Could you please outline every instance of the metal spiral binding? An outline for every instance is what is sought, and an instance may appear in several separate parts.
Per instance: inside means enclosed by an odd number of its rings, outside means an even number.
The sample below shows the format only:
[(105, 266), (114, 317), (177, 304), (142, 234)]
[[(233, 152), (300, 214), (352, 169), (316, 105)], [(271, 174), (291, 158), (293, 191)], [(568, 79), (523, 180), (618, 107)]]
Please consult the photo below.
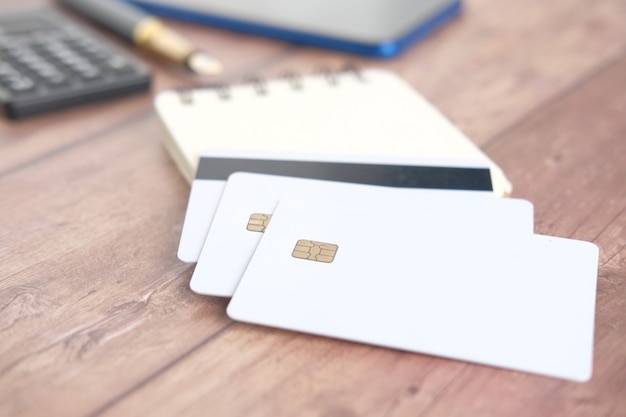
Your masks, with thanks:
[(189, 89), (177, 89), (181, 102), (184, 104), (192, 104), (193, 102), (193, 98), (192, 91)]
[(325, 77), (327, 81), (330, 85), (335, 86), (338, 84), (338, 73), (326, 67), (319, 67), (315, 72), (314, 70), (314, 74), (319, 74)]
[(260, 78), (256, 77), (252, 77), (248, 79), (246, 83), (252, 85), (252, 86), (258, 95), (263, 95), (267, 94), (267, 90), (266, 86), (265, 81)]
[(230, 85), (226, 83), (221, 83), (216, 85), (212, 88), (217, 92), (217, 95), (223, 100), (228, 100), (231, 98), (230, 89)]
[[(360, 70), (352, 64), (348, 64), (340, 70), (333, 70), (326, 67), (320, 67), (312, 73), (321, 75), (325, 77), (330, 86), (337, 86), (340, 82), (340, 75), (346, 73), (350, 73), (359, 80), (365, 82), (365, 80)], [(250, 77), (243, 83), (250, 85), (255, 91), (257, 95), (264, 96), (269, 94), (266, 82), (264, 79), (257, 77)], [(287, 72), (281, 77), (287, 81), (293, 90), (302, 90), (306, 87), (301, 75), (295, 72)], [(220, 99), (225, 100), (231, 99), (231, 85), (227, 83), (216, 83), (218, 84), (208, 85), (204, 89), (214, 90)], [(179, 89), (178, 92), (182, 103), (188, 105), (193, 104), (193, 89)]]
[(287, 81), (290, 85), (293, 90), (301, 90), (303, 87), (302, 78), (300, 74), (293, 72), (288, 72), (284, 74), (282, 78), (286, 79)]
[(349, 63), (344, 66), (342, 72), (352, 73), (357, 79), (364, 82), (365, 80), (361, 71), (360, 70), (355, 64)]

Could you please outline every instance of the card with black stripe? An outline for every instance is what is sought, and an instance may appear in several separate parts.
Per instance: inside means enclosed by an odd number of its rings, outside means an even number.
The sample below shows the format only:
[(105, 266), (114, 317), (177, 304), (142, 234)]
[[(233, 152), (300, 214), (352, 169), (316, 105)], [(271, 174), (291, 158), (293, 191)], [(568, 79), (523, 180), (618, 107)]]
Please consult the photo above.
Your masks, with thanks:
[(352, 183), (395, 187), (456, 190), (468, 190), (493, 194), (490, 169), (487, 161), (462, 159), (456, 160), (441, 160), (406, 158), (375, 155), (359, 156), (320, 154), (268, 153), (237, 151), (213, 151), (204, 153), (200, 160), (195, 180), (193, 180), (178, 250), (178, 258), (185, 262), (197, 262), (227, 179), (230, 174), (238, 171)]
[[(530, 202), (518, 199), (494, 197), (492, 193), (483, 191), (451, 190), (374, 186), (370, 185), (247, 173), (233, 173), (228, 179), (190, 283), (191, 290), (200, 294), (228, 297), (232, 295), (266, 229), (271, 228), (274, 208), (284, 198), (305, 198), (323, 206), (332, 206), (343, 201), (348, 201), (365, 210), (380, 203), (383, 208), (392, 205), (402, 207), (415, 207), (414, 218), (406, 221), (422, 224), (420, 239), (430, 234), (442, 234), (448, 229), (454, 230), (457, 235), (477, 236), (498, 234), (513, 238), (533, 234), (533, 207)], [(336, 248), (331, 244), (303, 240), (294, 251), (294, 256), (325, 262), (332, 262)], [(367, 230), (371, 223), (387, 222), (388, 212), (382, 211), (361, 226)]]

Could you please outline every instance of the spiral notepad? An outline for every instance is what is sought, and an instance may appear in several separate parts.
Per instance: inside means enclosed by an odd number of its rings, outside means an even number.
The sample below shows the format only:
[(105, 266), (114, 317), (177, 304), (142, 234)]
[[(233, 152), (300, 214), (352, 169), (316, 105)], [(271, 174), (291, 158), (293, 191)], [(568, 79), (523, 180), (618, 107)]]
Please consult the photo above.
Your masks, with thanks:
[(494, 192), (498, 195), (508, 195), (511, 191), (511, 185), (499, 167), (494, 163), (467, 137), (409, 85), (391, 72), (375, 69), (320, 74), (253, 82), (239, 85), (179, 91), (163, 91), (156, 97), (155, 106), (167, 133), (164, 140), (165, 145), (184, 177), (191, 183), (196, 172), (201, 154), (208, 150), (229, 150), (265, 153), (270, 152), (402, 157), (426, 160), (480, 160), (489, 162)]

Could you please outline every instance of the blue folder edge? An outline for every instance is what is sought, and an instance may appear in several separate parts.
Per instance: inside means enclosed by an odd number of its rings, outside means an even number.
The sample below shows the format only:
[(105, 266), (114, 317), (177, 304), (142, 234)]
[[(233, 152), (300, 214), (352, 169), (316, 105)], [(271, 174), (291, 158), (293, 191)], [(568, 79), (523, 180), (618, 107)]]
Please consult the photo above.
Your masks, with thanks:
[(400, 38), (376, 44), (367, 44), (308, 33), (295, 31), (202, 13), (177, 7), (144, 2), (140, 0), (128, 0), (128, 1), (155, 15), (202, 24), (289, 41), (343, 51), (357, 54), (381, 58), (390, 58), (397, 55), (413, 44), (427, 36), (436, 29), (460, 14), (462, 7), (461, 0), (451, 4)]

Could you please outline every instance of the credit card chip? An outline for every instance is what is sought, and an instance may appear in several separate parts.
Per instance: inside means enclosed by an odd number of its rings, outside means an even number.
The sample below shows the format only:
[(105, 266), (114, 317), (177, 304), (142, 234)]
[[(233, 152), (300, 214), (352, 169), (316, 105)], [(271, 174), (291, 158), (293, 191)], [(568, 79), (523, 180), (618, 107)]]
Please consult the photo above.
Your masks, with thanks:
[(319, 262), (329, 263), (333, 261), (338, 249), (338, 245), (323, 242), (308, 240), (298, 240), (292, 253), (292, 256), (296, 258), (311, 260)]
[(250, 217), (247, 226), (247, 231), (264, 232), (271, 219), (272, 215), (268, 214), (256, 213), (250, 214)]

